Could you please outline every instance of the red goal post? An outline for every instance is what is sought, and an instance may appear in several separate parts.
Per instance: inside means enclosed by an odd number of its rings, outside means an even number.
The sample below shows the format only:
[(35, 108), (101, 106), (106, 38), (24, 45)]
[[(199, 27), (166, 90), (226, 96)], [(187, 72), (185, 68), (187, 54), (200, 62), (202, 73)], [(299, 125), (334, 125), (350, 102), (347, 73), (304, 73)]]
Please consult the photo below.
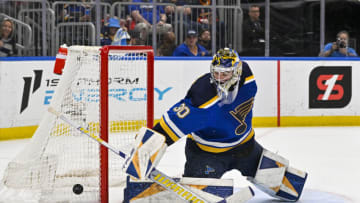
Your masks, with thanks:
[[(146, 123), (148, 128), (152, 128), (154, 120), (154, 55), (153, 50), (151, 46), (103, 46), (100, 50), (100, 61), (101, 59), (100, 75), (100, 136), (103, 140), (108, 141), (108, 137), (109, 123), (108, 119), (109, 107), (109, 86), (108, 82), (109, 74), (109, 55), (111, 51), (117, 51), (129, 53), (128, 56), (130, 58), (141, 58), (142, 60), (146, 60), (147, 67), (146, 71), (147, 83), (146, 91), (147, 105), (147, 121)], [(102, 203), (107, 203), (109, 200), (109, 188), (108, 173), (109, 169), (108, 156), (108, 150), (105, 146), (100, 146), (100, 164), (101, 168), (100, 195)]]

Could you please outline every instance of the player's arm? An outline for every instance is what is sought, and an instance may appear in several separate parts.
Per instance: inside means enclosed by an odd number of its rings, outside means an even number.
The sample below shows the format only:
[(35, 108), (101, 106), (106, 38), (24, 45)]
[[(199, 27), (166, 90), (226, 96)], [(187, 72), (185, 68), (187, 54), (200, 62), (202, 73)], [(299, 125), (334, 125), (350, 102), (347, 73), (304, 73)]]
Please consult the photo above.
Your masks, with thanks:
[[(124, 169), (128, 174), (132, 174), (133, 176), (141, 179), (146, 178), (150, 171), (148, 168), (157, 166), (155, 165), (161, 158), (167, 146), (168, 146), (190, 133), (202, 128), (207, 122), (208, 118), (203, 109), (197, 107), (206, 100), (206, 97), (200, 97), (205, 99), (193, 99), (195, 98), (199, 98), (200, 93), (194, 90), (202, 89), (198, 86), (204, 83), (200, 81), (210, 81), (205, 78), (193, 84), (185, 98), (174, 105), (163, 115), (159, 123), (154, 126), (152, 130), (146, 128), (142, 128), (137, 135), (135, 143), (131, 151), (131, 154), (128, 158), (127, 162), (124, 167)], [(206, 96), (211, 98), (211, 95)]]
[(157, 123), (153, 129), (154, 130), (162, 134), (166, 137), (166, 142), (168, 146), (175, 142), (182, 137), (187, 134), (195, 131), (201, 128), (205, 123), (207, 118), (203, 116), (203, 110), (200, 109), (202, 105), (212, 99), (217, 95), (216, 88), (212, 87), (209, 82), (210, 78), (210, 74), (204, 74), (197, 79), (193, 83), (189, 89), (184, 99), (180, 101), (170, 108), (162, 117), (159, 123)]
[(170, 108), (162, 117), (160, 121), (153, 129), (157, 132), (164, 135), (166, 140), (167, 145), (170, 145), (192, 132), (196, 131), (204, 126), (208, 119), (205, 114), (203, 110), (193, 106), (189, 98), (185, 98)]
[(174, 134), (170, 128), (170, 127), (166, 122), (164, 118), (166, 116), (169, 114), (171, 114), (172, 109), (177, 108), (175, 107), (180, 106), (176, 104), (166, 112), (160, 120), (153, 128), (153, 130), (161, 134), (165, 137), (165, 143), (169, 146), (178, 140), (174, 138)]
[(186, 106), (185, 102), (180, 102), (176, 104), (171, 108), (164, 114), (159, 122), (153, 127), (153, 130), (165, 136), (165, 143), (169, 146), (180, 139), (183, 135), (177, 135), (181, 133), (178, 133), (174, 132), (176, 127), (177, 119), (178, 118), (183, 118), (187, 117), (187, 114), (190, 114), (190, 107)]
[(171, 138), (162, 127), (160, 124), (160, 122), (156, 124), (153, 128), (153, 130), (161, 134), (165, 137), (165, 143), (169, 146), (174, 143), (174, 139), (173, 141)]
[[(137, 178), (142, 179), (146, 178), (150, 173), (152, 168), (156, 167), (156, 165), (161, 158), (167, 146), (175, 142), (189, 133), (194, 131), (201, 127), (206, 121), (207, 118), (202, 114), (200, 110), (192, 106), (186, 98), (176, 104), (165, 113), (158, 125), (155, 126), (153, 130), (146, 128), (142, 128), (137, 135), (129, 157), (124, 165), (124, 170), (129, 174)], [(197, 122), (203, 120), (204, 122)]]

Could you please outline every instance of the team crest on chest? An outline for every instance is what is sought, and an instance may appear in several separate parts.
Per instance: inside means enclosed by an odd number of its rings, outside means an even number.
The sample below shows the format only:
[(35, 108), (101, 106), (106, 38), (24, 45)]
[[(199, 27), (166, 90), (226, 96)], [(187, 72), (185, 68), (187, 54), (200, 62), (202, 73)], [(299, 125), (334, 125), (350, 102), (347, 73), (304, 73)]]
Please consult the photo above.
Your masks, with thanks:
[(244, 102), (237, 106), (234, 110), (229, 112), (238, 122), (239, 120), (240, 125), (236, 127), (235, 133), (236, 135), (240, 135), (246, 130), (247, 126), (245, 119), (248, 114), (251, 110), (253, 105), (254, 99), (255, 98), (252, 98)]

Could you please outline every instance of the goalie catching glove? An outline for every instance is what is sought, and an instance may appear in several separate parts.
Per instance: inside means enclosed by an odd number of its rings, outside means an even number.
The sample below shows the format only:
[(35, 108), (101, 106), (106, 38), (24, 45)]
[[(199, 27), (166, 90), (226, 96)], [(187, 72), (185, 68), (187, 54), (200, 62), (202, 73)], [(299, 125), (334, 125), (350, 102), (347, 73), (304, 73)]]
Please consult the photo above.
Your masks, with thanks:
[(147, 179), (149, 175), (153, 168), (155, 168), (158, 163), (163, 155), (167, 147), (164, 136), (156, 132), (145, 127), (142, 127), (136, 137), (135, 142), (133, 146), (130, 154), (127, 158), (123, 166), (123, 171), (132, 176), (138, 179), (143, 180)]

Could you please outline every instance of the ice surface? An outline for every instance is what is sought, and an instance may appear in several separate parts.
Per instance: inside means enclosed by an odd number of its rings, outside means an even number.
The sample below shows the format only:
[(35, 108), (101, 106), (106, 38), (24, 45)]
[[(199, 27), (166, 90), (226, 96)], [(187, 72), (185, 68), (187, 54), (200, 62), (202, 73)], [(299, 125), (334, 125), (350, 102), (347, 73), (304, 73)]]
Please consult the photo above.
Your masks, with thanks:
[[(359, 190), (360, 176), (359, 170), (360, 164), (360, 127), (284, 127), (280, 128), (255, 128), (256, 139), (264, 147), (289, 159), (291, 166), (308, 172), (308, 177), (302, 197), (298, 202), (303, 203), (313, 203), (317, 202), (326, 203), (341, 203), (360, 202), (360, 194)], [(181, 140), (168, 149), (160, 163), (158, 169), (166, 173), (171, 176), (181, 176), (185, 160), (184, 149), (185, 140)], [(28, 139), (21, 140), (5, 141), (0, 142), (0, 179), (7, 164), (24, 146), (28, 141)], [(238, 171), (233, 170), (225, 174), (223, 178), (234, 178), (236, 188), (252, 185), (245, 180)], [(249, 203), (279, 202), (253, 187), (255, 191), (255, 196)], [(121, 202), (122, 194), (121, 187), (110, 190), (110, 199), (112, 203)]]

